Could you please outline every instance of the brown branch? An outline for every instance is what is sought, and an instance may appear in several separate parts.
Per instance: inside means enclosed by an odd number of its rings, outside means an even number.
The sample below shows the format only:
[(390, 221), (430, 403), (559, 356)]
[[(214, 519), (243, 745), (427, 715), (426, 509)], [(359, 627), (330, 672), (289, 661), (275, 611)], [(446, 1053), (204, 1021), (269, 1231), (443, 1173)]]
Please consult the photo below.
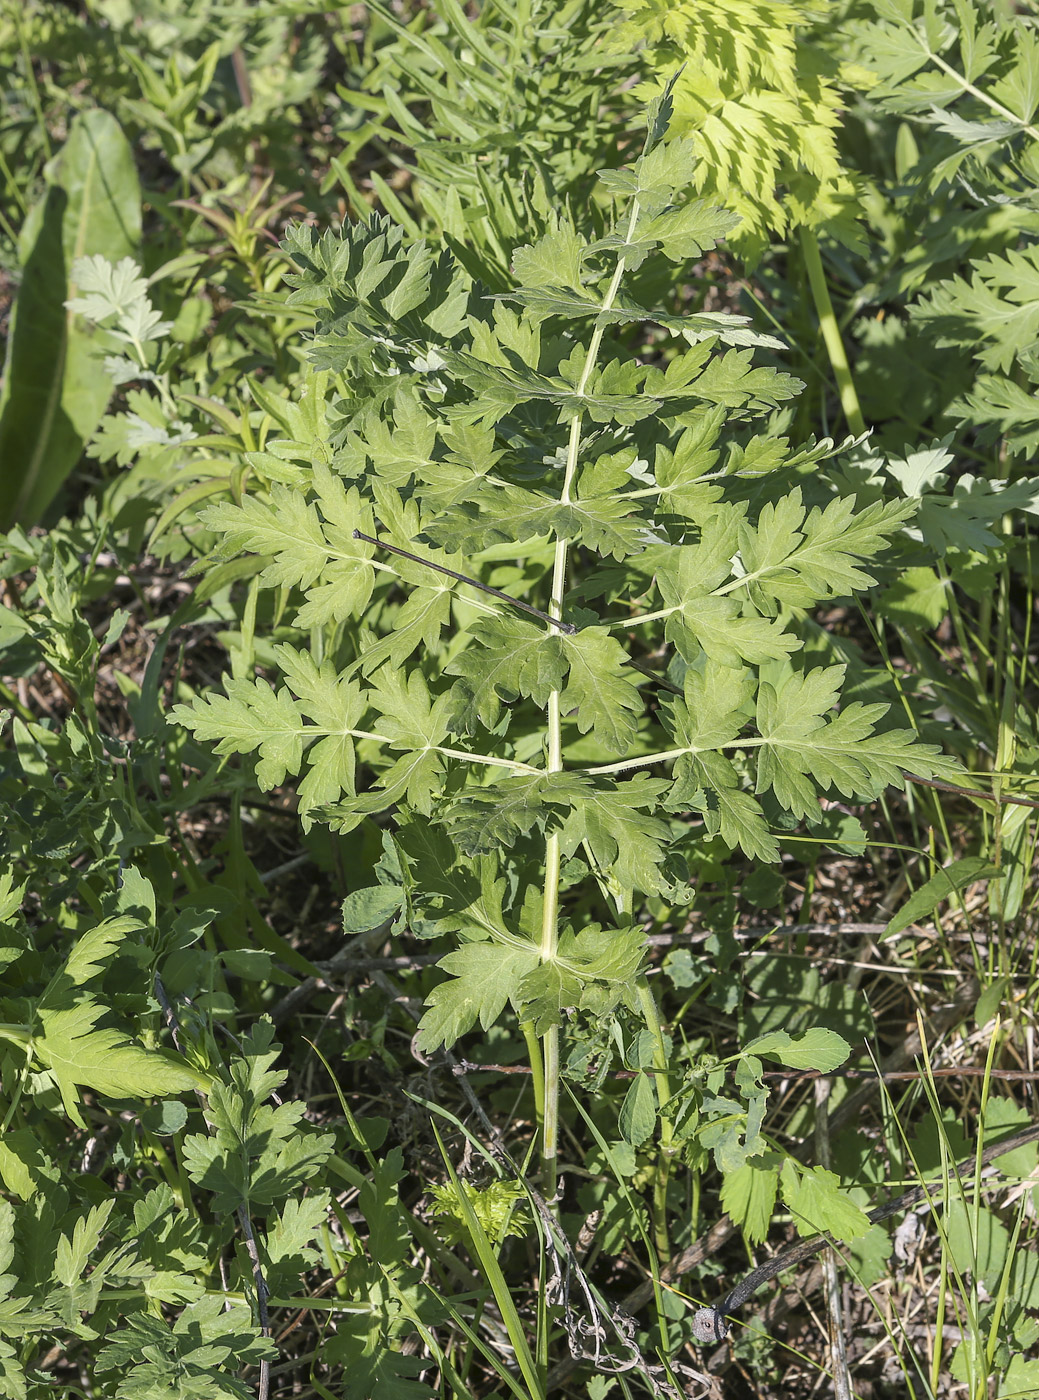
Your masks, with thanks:
[[(726, 1316), (741, 1307), (761, 1285), (788, 1269), (799, 1265), (833, 1242), (828, 1235), (820, 1235), (797, 1243), (762, 1263), (725, 1295), (715, 1307), (701, 1309), (696, 1316), (693, 1329), (700, 1340), (723, 1339), (728, 1330)], [(985, 1147), (978, 1158), (975, 1154), (955, 1167), (956, 1174), (972, 1171), (976, 1163), (984, 1165), (1022, 1146), (1039, 1139), (1039, 1123), (1033, 1123), (1006, 1138)], [(903, 1211), (925, 1199), (930, 1199), (930, 1190), (937, 1182), (919, 1184), (868, 1212), (866, 1217), (872, 1225)]]
[[(812, 1069), (766, 1069), (761, 1071), (760, 1078), (808, 1081), (823, 1079), (856, 1079), (870, 1082), (887, 1081), (913, 1081), (923, 1078), (988, 1078), (1006, 1081), (1039, 1081), (1039, 1071), (987, 1069), (983, 1066), (942, 1067), (928, 1071), (893, 1070), (877, 1072), (873, 1070), (855, 1069), (823, 1071)], [(493, 1072), (509, 1075), (532, 1075), (532, 1069), (526, 1065), (483, 1064), (461, 1059), (452, 1070), (457, 1075), (482, 1072)], [(653, 1069), (618, 1069), (609, 1071), (607, 1078), (629, 1080), (656, 1073)], [(371, 960), (372, 963), (391, 960)]]
[(352, 536), (458, 581), (467, 584), (535, 617), (567, 634), (575, 634), (578, 630), (576, 625), (557, 619), (537, 608), (498, 589), (392, 544), (380, 538), (367, 535), (355, 529)]
[(928, 779), (905, 773), (905, 778), (910, 782), (960, 796), (968, 796), (1006, 805), (1020, 805), (1039, 810), (1039, 800), (1029, 799), (1021, 797), (997, 795), (980, 790), (961, 787), (941, 781)]

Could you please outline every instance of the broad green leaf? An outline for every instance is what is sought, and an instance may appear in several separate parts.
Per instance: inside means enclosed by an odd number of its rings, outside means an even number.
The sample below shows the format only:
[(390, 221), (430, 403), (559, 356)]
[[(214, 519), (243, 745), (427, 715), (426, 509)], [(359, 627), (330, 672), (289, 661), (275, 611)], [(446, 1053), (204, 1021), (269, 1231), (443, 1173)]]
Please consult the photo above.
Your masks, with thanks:
[(578, 773), (534, 773), (496, 779), (484, 787), (467, 789), (444, 809), (444, 819), (454, 839), (462, 850), (471, 853), (509, 846), (536, 826), (557, 826), (563, 821), (568, 810), (580, 803), (591, 782)]
[(759, 1244), (765, 1239), (775, 1202), (779, 1174), (775, 1168), (756, 1165), (749, 1159), (736, 1169), (724, 1175), (721, 1187), (721, 1205), (751, 1244)]
[(517, 998), (521, 979), (538, 964), (538, 951), (533, 945), (506, 946), (496, 943), (474, 943), (450, 953), (437, 965), (451, 975), (449, 980), (436, 987), (426, 1000), (427, 1009), (421, 1018), (418, 1043), (425, 1054), (444, 1044), (449, 1047), (478, 1022), (485, 1031), (493, 1025), (510, 999)]
[(226, 696), (210, 693), (194, 699), (191, 705), (177, 705), (169, 713), (169, 721), (182, 724), (202, 740), (217, 740), (216, 752), (221, 754), (258, 752), (257, 778), (262, 788), (268, 790), (283, 781), (287, 773), (298, 773), (302, 765), (303, 745), (306, 728), (300, 707), (285, 687), (275, 692), (266, 680), (227, 679), (225, 683)]
[[(0, 1177), (6, 1189), (25, 1201), (30, 1201), (40, 1188), (57, 1176), (57, 1168), (44, 1152), (36, 1134), (27, 1129), (16, 1129), (8, 1128), (0, 1139)], [(0, 1275), (6, 1266), (0, 1258)]]
[(567, 680), (560, 703), (564, 715), (576, 711), (573, 717), (582, 733), (593, 732), (596, 739), (609, 751), (619, 754), (626, 753), (635, 737), (638, 717), (643, 707), (643, 701), (627, 670), (628, 656), (618, 641), (604, 630), (587, 628), (573, 635), (561, 635), (559, 640), (568, 664)]
[(566, 503), (526, 488), (504, 486), (493, 489), (484, 487), (478, 502), (462, 502), (427, 526), (427, 533), (448, 550), (474, 552), (493, 544), (526, 541), (544, 535), (554, 535), (619, 559), (640, 552), (645, 546), (645, 520), (637, 513), (637, 504), (618, 496), (595, 497)]
[(141, 198), (132, 149), (114, 117), (99, 107), (78, 114), (53, 169), (48, 189), (23, 226), (20, 253), (22, 277), (12, 316), (0, 407), (0, 530), (17, 523), (32, 524), (39, 519), (75, 465), (100, 420), (112, 391), (112, 382), (93, 346), (94, 334), (65, 303), (77, 290), (70, 276), (76, 258), (99, 253), (113, 260), (136, 252), (141, 237)]
[(319, 1191), (303, 1199), (291, 1199), (268, 1220), (265, 1235), (266, 1256), (269, 1266), (278, 1265), (289, 1268), (293, 1274), (302, 1273), (319, 1258), (315, 1243), (317, 1233), (327, 1220), (329, 1205), (329, 1192)]
[(91, 1208), (86, 1215), (76, 1219), (72, 1236), (62, 1234), (57, 1245), (53, 1276), (56, 1281), (67, 1286), (76, 1285), (86, 1272), (88, 1261), (98, 1246), (112, 1213), (115, 1202), (111, 1198), (101, 1204)]
[(564, 825), (563, 842), (566, 853), (573, 854), (581, 842), (586, 842), (600, 868), (620, 891), (632, 890), (653, 893), (667, 887), (660, 868), (672, 836), (666, 824), (651, 812), (671, 786), (667, 781), (640, 775), (626, 782), (602, 785), (581, 795)]
[(534, 244), (520, 246), (513, 252), (513, 272), (523, 287), (559, 287), (581, 289), (581, 263), (584, 244), (570, 220), (564, 217), (554, 217), (547, 232)]
[(379, 884), (353, 891), (344, 898), (342, 906), (343, 931), (348, 937), (379, 928), (389, 920), (400, 910), (403, 897), (400, 887)]
[(825, 599), (861, 591), (875, 583), (876, 579), (857, 564), (877, 554), (915, 509), (911, 502), (876, 503), (857, 512), (854, 497), (837, 498), (823, 510), (804, 511), (799, 487), (774, 505), (764, 505), (755, 526), (741, 521), (739, 539), (744, 584), (759, 611), (773, 617), (783, 607), (804, 607)]
[(852, 1051), (848, 1042), (836, 1032), (816, 1026), (795, 1038), (785, 1031), (775, 1030), (753, 1040), (742, 1047), (741, 1054), (774, 1059), (791, 1068), (814, 1069), (824, 1073), (834, 1070), (846, 1061)]
[(502, 702), (524, 697), (532, 699), (537, 706), (545, 706), (552, 689), (561, 689), (567, 667), (562, 640), (555, 630), (514, 618), (503, 617), (478, 622), (472, 630), (473, 642), (444, 668), (448, 674), (460, 677), (452, 692), (457, 709), (457, 723), (465, 732), (473, 732), (477, 724), (493, 729), (499, 721)]

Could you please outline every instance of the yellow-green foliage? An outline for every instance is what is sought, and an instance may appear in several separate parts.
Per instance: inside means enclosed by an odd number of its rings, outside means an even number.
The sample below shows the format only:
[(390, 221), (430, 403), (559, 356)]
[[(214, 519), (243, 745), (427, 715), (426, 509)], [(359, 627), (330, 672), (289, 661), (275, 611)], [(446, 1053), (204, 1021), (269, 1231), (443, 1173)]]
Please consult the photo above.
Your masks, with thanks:
[[(493, 1244), (497, 1245), (510, 1236), (522, 1236), (530, 1224), (526, 1210), (517, 1204), (525, 1197), (522, 1186), (516, 1181), (497, 1180), (492, 1182), (482, 1190), (469, 1183), (459, 1183), (486, 1234)], [(448, 1182), (441, 1185), (432, 1185), (427, 1189), (434, 1203), (434, 1211), (442, 1219), (441, 1230), (451, 1240), (467, 1240), (466, 1216), (454, 1184)]]
[(855, 180), (842, 168), (835, 140), (842, 102), (836, 79), (846, 84), (866, 75), (833, 65), (829, 72), (819, 45), (798, 44), (797, 27), (819, 20), (829, 4), (790, 3), (786, 0), (619, 0), (630, 17), (618, 36), (617, 44), (629, 49), (643, 45), (649, 77), (635, 93), (644, 100), (657, 95), (678, 67), (684, 64), (675, 89), (671, 134), (693, 136), (700, 157), (696, 177), (697, 192), (739, 214), (742, 222), (728, 240), (745, 259), (756, 261), (771, 236), (802, 226), (825, 230), (846, 243), (858, 242), (855, 218), (858, 197)]

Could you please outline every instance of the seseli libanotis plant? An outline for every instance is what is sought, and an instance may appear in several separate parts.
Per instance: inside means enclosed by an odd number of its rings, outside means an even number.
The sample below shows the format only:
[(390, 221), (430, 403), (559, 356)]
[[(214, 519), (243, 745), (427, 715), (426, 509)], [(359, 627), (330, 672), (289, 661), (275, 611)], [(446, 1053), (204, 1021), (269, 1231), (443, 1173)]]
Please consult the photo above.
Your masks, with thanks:
[[(671, 1096), (659, 1016), (642, 970), (645, 939), (637, 915), (649, 895), (680, 902), (689, 880), (682, 855), (707, 833), (765, 863), (779, 852), (761, 799), (801, 820), (817, 819), (821, 793), (868, 801), (909, 773), (930, 777), (953, 766), (907, 730), (879, 729), (886, 705), (851, 703), (838, 710), (843, 667), (798, 667), (803, 610), (873, 583), (865, 566), (912, 513), (907, 501), (865, 505), (833, 495), (809, 510), (789, 475), (834, 453), (830, 440), (796, 449), (767, 430), (767, 416), (801, 387), (790, 375), (751, 363), (758, 337), (733, 314), (676, 314), (639, 305), (627, 282), (650, 259), (669, 259), (676, 278), (735, 223), (733, 216), (684, 195), (693, 182), (691, 143), (662, 140), (671, 112), (669, 92), (652, 107), (643, 155), (628, 169), (602, 171), (601, 236), (587, 238), (562, 209), (537, 241), (514, 252), (515, 290), (492, 298), (444, 250), (406, 241), (402, 230), (380, 216), (335, 235), (296, 226), (284, 245), (299, 269), (291, 301), (314, 310), (313, 384), (337, 386), (339, 398), (313, 409), (332, 446), (323, 456), (291, 443), (268, 445), (268, 469), (239, 503), (211, 504), (200, 517), (221, 539), (216, 558), (256, 554), (259, 585), (293, 597), (300, 644), (276, 644), (277, 678), (235, 676), (219, 694), (176, 707), (172, 717), (226, 754), (256, 752), (262, 787), (299, 775), (300, 815), (344, 831), (391, 811), (409, 930), (420, 936), (455, 936), (420, 1024), (419, 1048), (428, 1052), (515, 1010), (533, 1063), (546, 1183), (555, 1182), (561, 1033), (565, 1026), (625, 1004), (649, 1024), (659, 1109)], [(640, 325), (645, 354), (635, 356), (623, 338)]]

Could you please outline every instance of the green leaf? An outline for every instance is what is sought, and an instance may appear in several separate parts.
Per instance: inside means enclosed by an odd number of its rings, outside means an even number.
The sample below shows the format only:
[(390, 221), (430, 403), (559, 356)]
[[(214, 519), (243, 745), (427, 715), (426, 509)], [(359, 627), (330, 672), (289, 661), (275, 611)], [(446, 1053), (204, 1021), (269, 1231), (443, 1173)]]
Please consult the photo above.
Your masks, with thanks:
[(844, 1243), (865, 1235), (870, 1229), (869, 1219), (841, 1188), (836, 1175), (818, 1166), (809, 1169), (799, 1168), (788, 1158), (780, 1171), (780, 1188), (783, 1199), (789, 1208), (799, 1235), (808, 1236), (823, 1232)]
[(461, 655), (451, 660), (445, 668), (446, 674), (459, 676), (452, 693), (453, 703), (457, 706), (455, 722), (464, 732), (473, 732), (478, 724), (490, 729), (498, 725), (502, 701), (511, 701), (521, 696), (532, 699), (537, 706), (544, 706), (552, 690), (562, 688), (567, 666), (561, 637), (554, 630), (513, 618), (502, 617), (478, 622), (471, 630), (473, 641)]
[(400, 859), (406, 894), (406, 906), (410, 927), (421, 936), (432, 936), (444, 932), (463, 932), (466, 938), (507, 937), (502, 906), (505, 885), (494, 859), (462, 857), (442, 826), (413, 819), (401, 824), (395, 843)]
[(878, 611), (899, 627), (914, 630), (933, 630), (939, 626), (949, 609), (950, 583), (928, 566), (902, 569), (896, 578), (880, 595), (877, 601)]
[(748, 1160), (734, 1170), (723, 1175), (721, 1190), (721, 1205), (751, 1244), (759, 1244), (766, 1238), (777, 1192), (779, 1174), (777, 1168), (758, 1165), (752, 1160)]
[(264, 1101), (285, 1081), (285, 1073), (273, 1069), (279, 1047), (273, 1044), (273, 1028), (269, 1021), (259, 1021), (241, 1043), (241, 1052), (230, 1064), (230, 1083), (214, 1082), (208, 1089), (209, 1134), (188, 1135), (183, 1144), (183, 1162), (194, 1183), (213, 1194), (213, 1209), (219, 1212), (263, 1208), (295, 1192), (323, 1166), (334, 1148), (334, 1135), (308, 1132), (301, 1122), (307, 1107), (301, 1101), (284, 1102), (273, 1108)]
[(70, 990), (94, 980), (104, 969), (111, 956), (129, 934), (142, 934), (146, 928), (139, 919), (124, 915), (106, 919), (84, 934), (77, 940), (59, 972), (55, 975), (45, 993), (40, 1006), (59, 1006), (63, 997), (67, 997)]
[(806, 607), (822, 600), (862, 591), (876, 582), (876, 578), (858, 566), (857, 561), (875, 556), (915, 510), (912, 502), (878, 502), (858, 511), (853, 497), (835, 499), (823, 510), (804, 511), (799, 487), (774, 505), (764, 505), (755, 526), (740, 522), (739, 545), (745, 585), (757, 609), (772, 617), (783, 607)]
[(582, 1006), (601, 1015), (616, 1003), (638, 974), (645, 956), (645, 936), (638, 927), (603, 929), (591, 923), (576, 933), (568, 926), (562, 931), (555, 956), (543, 960), (523, 977), (519, 990), (518, 1006), (521, 1019), (533, 1023), (537, 1034), (543, 1035), (550, 1026), (561, 1024), (564, 1010)]
[(814, 1069), (824, 1073), (834, 1070), (848, 1059), (852, 1049), (847, 1041), (836, 1032), (816, 1026), (795, 1039), (787, 1031), (772, 1031), (751, 1041), (742, 1047), (741, 1054), (774, 1059), (791, 1068)]
[(17, 523), (33, 524), (40, 518), (71, 471), (101, 419), (113, 385), (94, 347), (94, 335), (64, 303), (77, 289), (70, 279), (74, 259), (96, 253), (114, 259), (135, 253), (141, 237), (141, 198), (132, 149), (114, 117), (99, 107), (76, 115), (51, 175), (51, 184), (22, 229), (20, 257), (23, 273), (12, 316), (0, 407), (0, 458), (5, 465), (0, 477), (0, 530)]
[(626, 670), (628, 657), (620, 643), (603, 629), (586, 628), (573, 635), (561, 634), (559, 641), (568, 663), (568, 674), (560, 705), (564, 715), (576, 711), (573, 716), (581, 733), (593, 732), (595, 739), (611, 752), (622, 755), (628, 751), (637, 731), (637, 720), (643, 709), (642, 697)]
[(112, 1212), (115, 1202), (111, 1198), (101, 1204), (93, 1207), (85, 1215), (76, 1219), (72, 1237), (62, 1233), (57, 1244), (52, 1278), (68, 1287), (77, 1284), (85, 1273), (91, 1256), (98, 1247)]
[(637, 512), (637, 503), (627, 501), (621, 496), (594, 497), (565, 503), (530, 489), (504, 485), (496, 488), (484, 487), (477, 502), (462, 502), (427, 526), (427, 534), (450, 551), (475, 552), (496, 543), (513, 543), (551, 534), (584, 545), (598, 554), (611, 554), (619, 559), (644, 550), (646, 523)]
[(65, 303), (69, 309), (99, 324), (111, 318), (116, 322), (110, 330), (112, 337), (136, 348), (169, 333), (173, 322), (164, 322), (152, 306), (148, 293), (148, 283), (134, 259), (127, 257), (116, 263), (104, 256), (78, 257), (71, 270), (80, 294)]
[(576, 802), (563, 828), (563, 846), (566, 854), (572, 854), (581, 842), (586, 842), (605, 877), (616, 886), (616, 892), (634, 890), (655, 894), (668, 886), (660, 868), (670, 841), (670, 829), (650, 809), (659, 804), (671, 785), (665, 780), (653, 779), (643, 774), (623, 783), (603, 783), (595, 789), (584, 792)]
[(939, 753), (935, 746), (918, 743), (912, 731), (894, 730), (874, 734), (875, 724), (887, 711), (887, 705), (853, 702), (832, 718), (826, 718), (837, 700), (846, 668), (839, 666), (800, 672), (776, 670), (773, 680), (762, 680), (758, 691), (756, 721), (762, 741), (758, 756), (756, 792), (773, 791), (779, 803), (800, 817), (807, 817), (817, 809), (817, 794), (832, 787), (847, 798), (874, 799), (888, 786), (903, 787), (905, 772), (924, 777), (954, 775), (957, 766)]
[(663, 599), (670, 609), (665, 624), (665, 636), (687, 661), (695, 661), (703, 652), (712, 661), (736, 670), (746, 663), (752, 665), (780, 658), (800, 648), (802, 642), (772, 617), (759, 616), (734, 597), (718, 595), (718, 591), (732, 574), (732, 560), (738, 545), (739, 514), (730, 508), (705, 524), (699, 545), (670, 547), (660, 558), (656, 579)]
[(581, 264), (584, 245), (571, 220), (562, 216), (554, 216), (546, 233), (534, 245), (526, 244), (516, 248), (513, 254), (513, 273), (523, 288), (551, 287), (581, 289)]
[(498, 943), (472, 943), (445, 956), (437, 965), (451, 975), (451, 979), (435, 988), (426, 1001), (427, 1008), (420, 1021), (418, 1046), (426, 1054), (444, 1044), (449, 1048), (478, 1022), (485, 1031), (498, 1019), (508, 1000), (518, 1001), (520, 983), (525, 975), (537, 966), (539, 958), (535, 946), (504, 946)]
[(444, 809), (444, 819), (461, 850), (471, 853), (509, 846), (536, 826), (558, 826), (568, 810), (580, 803), (590, 783), (583, 775), (572, 773), (535, 773), (495, 779), (484, 787), (465, 790)]
[[(304, 1198), (287, 1200), (281, 1210), (273, 1213), (268, 1220), (264, 1236), (266, 1258), (269, 1269), (280, 1268), (287, 1283), (314, 1265), (321, 1256), (315, 1242), (319, 1232), (327, 1221), (329, 1208), (329, 1192), (318, 1191)], [(268, 1277), (268, 1286), (275, 1292), (281, 1291), (272, 1285)]]
[(287, 773), (297, 774), (302, 766), (303, 742), (306, 729), (300, 707), (285, 687), (276, 692), (266, 680), (226, 679), (226, 697), (210, 693), (194, 699), (190, 705), (177, 705), (169, 713), (170, 722), (182, 724), (202, 740), (217, 740), (217, 754), (258, 753), (257, 778), (262, 788), (268, 790), (283, 782)]
[(932, 916), (938, 905), (950, 899), (976, 882), (1002, 878), (1005, 873), (983, 857), (971, 856), (954, 861), (948, 866), (936, 872), (924, 885), (920, 887), (891, 919), (885, 929), (885, 935), (899, 933), (911, 925)]
[(140, 1311), (129, 1314), (119, 1328), (108, 1333), (95, 1363), (99, 1372), (118, 1371), (122, 1378), (115, 1393), (117, 1400), (133, 1400), (169, 1393), (170, 1378), (175, 1376), (179, 1394), (210, 1397), (214, 1400), (250, 1400), (254, 1389), (233, 1375), (233, 1369), (271, 1359), (278, 1354), (274, 1342), (262, 1337), (247, 1304), (212, 1296), (188, 1303), (171, 1324), (163, 1316)]
[(656, 1097), (651, 1076), (640, 1072), (630, 1085), (620, 1108), (618, 1124), (623, 1139), (634, 1146), (639, 1146), (652, 1135), (656, 1122), (657, 1110)]
[(52, 1072), (60, 1090), (66, 1113), (80, 1127), (84, 1126), (78, 1107), (78, 1086), (115, 1098), (164, 1097), (209, 1086), (207, 1079), (167, 1052), (147, 1050), (132, 1043), (123, 1031), (96, 1027), (106, 1008), (87, 1000), (65, 1009), (38, 1008), (39, 1029), (32, 1041), (34, 1055)]
[(344, 934), (348, 937), (378, 928), (394, 917), (401, 907), (403, 896), (400, 887), (381, 884), (353, 891), (344, 898), (342, 906), (342, 921)]

